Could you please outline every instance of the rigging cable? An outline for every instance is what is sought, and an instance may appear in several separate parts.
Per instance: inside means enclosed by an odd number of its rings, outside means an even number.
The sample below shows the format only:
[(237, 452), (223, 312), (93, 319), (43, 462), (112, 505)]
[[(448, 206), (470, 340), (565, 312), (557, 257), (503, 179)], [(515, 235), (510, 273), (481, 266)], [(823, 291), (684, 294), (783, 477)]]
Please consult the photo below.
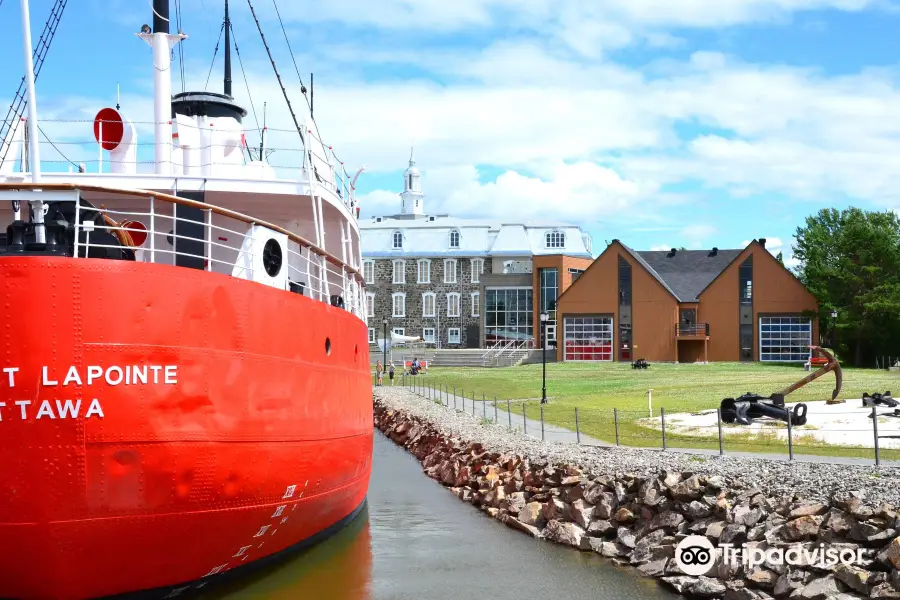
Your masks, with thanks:
[[(42, 32), (32, 53), (34, 61), (34, 79), (36, 82), (54, 37), (68, 0), (56, 0)], [(26, 96), (26, 86), (24, 74), (4, 121), (0, 121), (0, 163), (5, 161), (12, 144), (4, 144), (3, 140), (12, 139), (8, 136), (12, 129), (18, 127), (27, 103)]]
[(305, 143), (305, 137), (298, 121), (283, 83), (268, 45), (263, 34), (260, 23), (257, 17), (253, 6), (251, 0), (247, 0), (252, 15), (256, 24), (266, 51), (274, 70), (276, 77), (281, 88), (290, 113), (302, 143)]
[(38, 129), (41, 134), (45, 137), (47, 141), (60, 155), (64, 159), (72, 165), (79, 169), (82, 168), (66, 156), (53, 142), (48, 135), (44, 132), (42, 128), (38, 124)]
[(219, 47), (224, 29), (225, 25), (223, 21), (220, 31), (219, 37), (217, 43), (215, 47), (214, 53), (205, 86), (204, 87), (204, 91), (207, 91), (210, 77), (212, 72)]
[[(239, 64), (244, 78), (246, 87), (247, 87), (248, 97), (257, 127), (257, 130), (261, 131), (258, 118), (252, 98), (251, 92), (245, 69), (244, 68), (236, 39), (233, 37), (235, 50), (237, 56), (239, 60)], [(234, 35), (233, 27), (229, 25), (232, 36)]]
[[(253, 101), (249, 84), (239, 50), (238, 44), (234, 35), (233, 27), (230, 22), (228, 26), (232, 36), (235, 50), (247, 89), (249, 102), (252, 110), (257, 129), (262, 137), (263, 131), (260, 129), (259, 122)], [(252, 154), (249, 147), (245, 141), (244, 146), (251, 161), (252, 159)], [(263, 160), (261, 156), (259, 160)]]

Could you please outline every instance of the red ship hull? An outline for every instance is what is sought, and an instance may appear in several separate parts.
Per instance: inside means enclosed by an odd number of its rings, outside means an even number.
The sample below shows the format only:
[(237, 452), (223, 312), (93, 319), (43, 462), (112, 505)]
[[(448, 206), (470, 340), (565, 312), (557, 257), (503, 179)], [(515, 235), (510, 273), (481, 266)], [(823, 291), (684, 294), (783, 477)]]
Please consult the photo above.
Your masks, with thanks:
[(373, 437), (371, 390), (366, 325), (348, 311), (298, 295), (215, 273), (171, 266), (118, 261), (37, 257), (1, 257), (0, 266), (2, 356), (0, 360), (0, 456), (0, 597), (72, 600), (162, 588), (171, 598), (214, 582), (217, 575), (282, 552), (347, 519), (365, 500), (370, 475)]

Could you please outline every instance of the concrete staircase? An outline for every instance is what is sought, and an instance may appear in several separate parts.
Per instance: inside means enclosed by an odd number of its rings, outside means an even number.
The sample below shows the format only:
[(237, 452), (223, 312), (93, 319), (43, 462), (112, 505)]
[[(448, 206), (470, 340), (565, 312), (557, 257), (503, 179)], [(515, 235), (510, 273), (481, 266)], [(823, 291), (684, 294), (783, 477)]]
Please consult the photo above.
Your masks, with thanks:
[(435, 351), (432, 366), (439, 367), (480, 367), (484, 366), (482, 358), (486, 351), (485, 349), (444, 349)]
[(494, 352), (485, 359), (488, 349), (445, 349), (436, 351), (431, 365), (437, 367), (504, 367), (517, 366), (532, 353), (532, 349), (511, 349), (498, 356)]

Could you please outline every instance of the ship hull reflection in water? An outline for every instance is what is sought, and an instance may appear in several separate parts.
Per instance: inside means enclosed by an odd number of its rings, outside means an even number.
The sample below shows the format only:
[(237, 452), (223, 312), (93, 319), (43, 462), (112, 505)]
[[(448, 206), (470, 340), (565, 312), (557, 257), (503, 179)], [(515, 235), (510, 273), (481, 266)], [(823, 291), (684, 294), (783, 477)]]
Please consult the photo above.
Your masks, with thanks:
[(642, 600), (679, 598), (650, 580), (636, 577), (633, 572), (618, 568), (591, 552), (579, 552), (547, 542), (538, 542), (511, 529), (457, 499), (442, 486), (427, 477), (415, 458), (375, 431), (372, 473), (367, 503), (357, 517), (334, 536), (279, 563), (227, 583), (200, 597), (206, 600), (458, 600), (462, 589), (485, 591), (494, 600), (520, 600), (525, 597), (566, 598), (572, 600)]
[(365, 505), (357, 517), (330, 538), (312, 547), (300, 551), (275, 564), (271, 564), (216, 588), (198, 597), (205, 600), (301, 600), (305, 599), (338, 600), (368, 600), (373, 597), (370, 592), (372, 577), (372, 555), (368, 505)]

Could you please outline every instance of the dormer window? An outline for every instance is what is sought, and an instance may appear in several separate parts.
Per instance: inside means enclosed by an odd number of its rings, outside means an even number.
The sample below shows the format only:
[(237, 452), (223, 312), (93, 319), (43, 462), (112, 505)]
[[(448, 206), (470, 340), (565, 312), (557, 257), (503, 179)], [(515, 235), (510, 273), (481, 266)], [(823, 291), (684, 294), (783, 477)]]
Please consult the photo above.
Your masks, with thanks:
[(451, 249), (458, 249), (460, 246), (460, 234), (458, 230), (451, 230), (449, 236), (449, 245)]
[(565, 248), (565, 234), (560, 231), (551, 231), (546, 234), (545, 239), (546, 248)]
[(393, 234), (393, 249), (403, 249), (403, 237), (401, 231), (395, 231)]

